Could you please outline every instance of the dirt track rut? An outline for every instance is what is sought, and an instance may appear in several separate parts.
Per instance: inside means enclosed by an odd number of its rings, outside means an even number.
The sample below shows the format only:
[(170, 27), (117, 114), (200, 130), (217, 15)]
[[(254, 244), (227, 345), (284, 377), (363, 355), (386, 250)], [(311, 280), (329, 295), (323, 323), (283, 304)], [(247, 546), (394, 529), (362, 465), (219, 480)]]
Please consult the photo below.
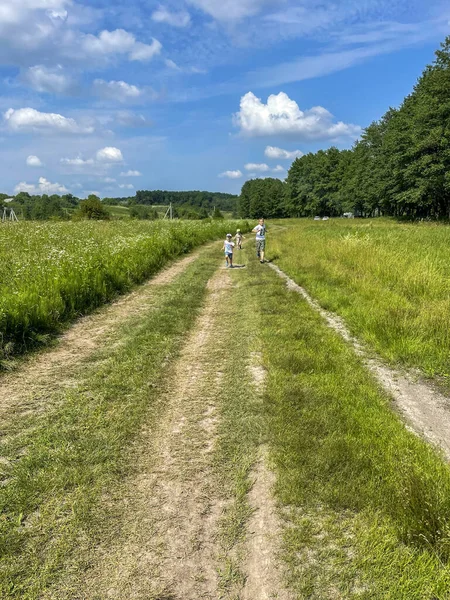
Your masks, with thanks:
[(169, 283), (185, 270), (199, 255), (199, 250), (174, 263), (143, 285), (97, 312), (81, 319), (62, 335), (56, 347), (44, 351), (30, 358), (16, 371), (0, 376), (0, 424), (10, 417), (16, 418), (21, 414), (43, 409), (51, 391), (71, 386), (72, 376), (78, 367), (84, 362), (107, 340), (111, 330), (127, 320), (138, 316), (151, 308), (152, 297), (159, 286)]
[(364, 345), (351, 334), (342, 319), (338, 316), (322, 308), (319, 303), (310, 296), (307, 291), (296, 283), (275, 264), (270, 263), (270, 267), (276, 271), (279, 276), (285, 280), (288, 288), (302, 296), (310, 306), (320, 313), (330, 327), (338, 333), (348, 342), (352, 345), (355, 351), (363, 360), (368, 369), (393, 399), (397, 410), (403, 415), (409, 427), (418, 434), (423, 436), (431, 443), (443, 451), (448, 460), (450, 460), (450, 399), (414, 374), (399, 371), (384, 364), (380, 359), (373, 356)]

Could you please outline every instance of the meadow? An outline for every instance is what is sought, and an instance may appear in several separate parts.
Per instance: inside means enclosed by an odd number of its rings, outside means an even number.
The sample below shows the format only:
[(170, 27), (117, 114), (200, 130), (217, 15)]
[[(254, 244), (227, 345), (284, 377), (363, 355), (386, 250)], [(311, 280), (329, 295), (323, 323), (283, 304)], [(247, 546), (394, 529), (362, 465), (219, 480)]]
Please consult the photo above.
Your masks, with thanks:
[(219, 220), (210, 222), (139, 222), (133, 221), (56, 223), (23, 222), (0, 227), (0, 360), (46, 341), (50, 335), (60, 330), (62, 324), (104, 303), (154, 274), (169, 260), (207, 241), (224, 236), (231, 226), (245, 229), (247, 224)]
[(324, 222), (303, 219), (290, 221), (290, 226), (279, 231), (271, 238), (270, 251), (279, 266), (314, 296), (326, 308), (343, 316), (351, 331), (387, 360), (404, 366), (418, 368), (428, 375), (446, 377), (450, 375), (450, 264), (448, 260), (448, 250), (450, 246), (450, 227), (429, 223), (399, 223), (389, 219), (359, 220), (332, 219)]

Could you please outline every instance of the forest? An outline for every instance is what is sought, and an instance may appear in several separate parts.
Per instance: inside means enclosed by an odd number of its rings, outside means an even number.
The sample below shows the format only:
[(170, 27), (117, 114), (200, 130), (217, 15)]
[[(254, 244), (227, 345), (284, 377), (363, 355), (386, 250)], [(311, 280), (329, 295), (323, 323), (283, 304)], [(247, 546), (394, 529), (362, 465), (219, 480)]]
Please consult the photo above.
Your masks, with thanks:
[(383, 215), (409, 219), (450, 219), (450, 35), (437, 52), (433, 64), (427, 66), (411, 92), (398, 108), (389, 108), (379, 121), (372, 122), (364, 131), (351, 150), (340, 150), (335, 147), (308, 154), (296, 159), (290, 168), (285, 182), (268, 179), (251, 180), (244, 184), (238, 203), (239, 216), (256, 218), (262, 214), (266, 217), (339, 216), (349, 211), (358, 216), (374, 216)]
[(6, 194), (0, 194), (0, 212), (5, 207), (14, 209), (20, 220), (65, 220), (81, 218), (108, 219), (111, 213), (104, 207), (111, 206), (118, 206), (129, 208), (129, 217), (137, 219), (153, 220), (158, 217), (158, 213), (151, 206), (166, 206), (172, 203), (174, 207), (173, 214), (175, 218), (196, 220), (222, 216), (221, 211), (235, 213), (237, 197), (230, 194), (192, 191), (180, 192), (158, 191), (138, 191), (135, 196), (120, 198), (99, 198), (92, 193), (87, 199), (81, 199), (71, 194), (59, 195), (31, 195), (27, 192), (21, 192), (11, 198)]

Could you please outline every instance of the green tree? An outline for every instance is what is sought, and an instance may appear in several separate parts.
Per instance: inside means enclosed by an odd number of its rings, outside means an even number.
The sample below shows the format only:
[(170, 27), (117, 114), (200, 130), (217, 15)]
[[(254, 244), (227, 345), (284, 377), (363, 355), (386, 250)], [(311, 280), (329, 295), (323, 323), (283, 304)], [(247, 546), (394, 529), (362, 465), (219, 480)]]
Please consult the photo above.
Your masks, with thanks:
[(81, 201), (79, 207), (78, 215), (82, 218), (97, 220), (109, 220), (110, 216), (107, 210), (103, 205), (100, 199), (95, 195), (91, 194), (87, 199)]

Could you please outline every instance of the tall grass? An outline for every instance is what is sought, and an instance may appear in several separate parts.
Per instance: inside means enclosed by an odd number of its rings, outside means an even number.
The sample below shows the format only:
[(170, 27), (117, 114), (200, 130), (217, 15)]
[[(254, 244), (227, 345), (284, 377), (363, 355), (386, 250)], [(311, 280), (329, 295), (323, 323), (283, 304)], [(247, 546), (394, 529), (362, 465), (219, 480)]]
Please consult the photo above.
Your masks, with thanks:
[(252, 263), (247, 271), (250, 276), (249, 289), (258, 303), (261, 316), (258, 332), (268, 375), (264, 406), (268, 422), (267, 433), (276, 474), (279, 503), (286, 508), (286, 550), (292, 581), (301, 593), (298, 598), (351, 598), (405, 600), (448, 599), (450, 575), (450, 469), (434, 449), (405, 428), (399, 417), (392, 411), (389, 402), (353, 351), (336, 333), (329, 329), (318, 314), (296, 294), (288, 290), (273, 272), (262, 268), (256, 271)]
[[(94, 222), (70, 223), (24, 223), (2, 226), (0, 230), (0, 357), (21, 351), (41, 340), (43, 335), (56, 332), (64, 322), (101, 304), (152, 275), (170, 259), (207, 241), (224, 235), (235, 224), (225, 221), (207, 222), (121, 222), (102, 223)], [(246, 223), (238, 223), (242, 230)]]
[(388, 360), (423, 369), (429, 375), (450, 376), (450, 263), (448, 256), (450, 245), (450, 227), (432, 224), (401, 224), (385, 219), (366, 221), (335, 220), (325, 222), (302, 220), (291, 221), (289, 227), (275, 232), (271, 240), (270, 249), (280, 267), (315, 296), (323, 306), (342, 315), (353, 332), (361, 337)]

